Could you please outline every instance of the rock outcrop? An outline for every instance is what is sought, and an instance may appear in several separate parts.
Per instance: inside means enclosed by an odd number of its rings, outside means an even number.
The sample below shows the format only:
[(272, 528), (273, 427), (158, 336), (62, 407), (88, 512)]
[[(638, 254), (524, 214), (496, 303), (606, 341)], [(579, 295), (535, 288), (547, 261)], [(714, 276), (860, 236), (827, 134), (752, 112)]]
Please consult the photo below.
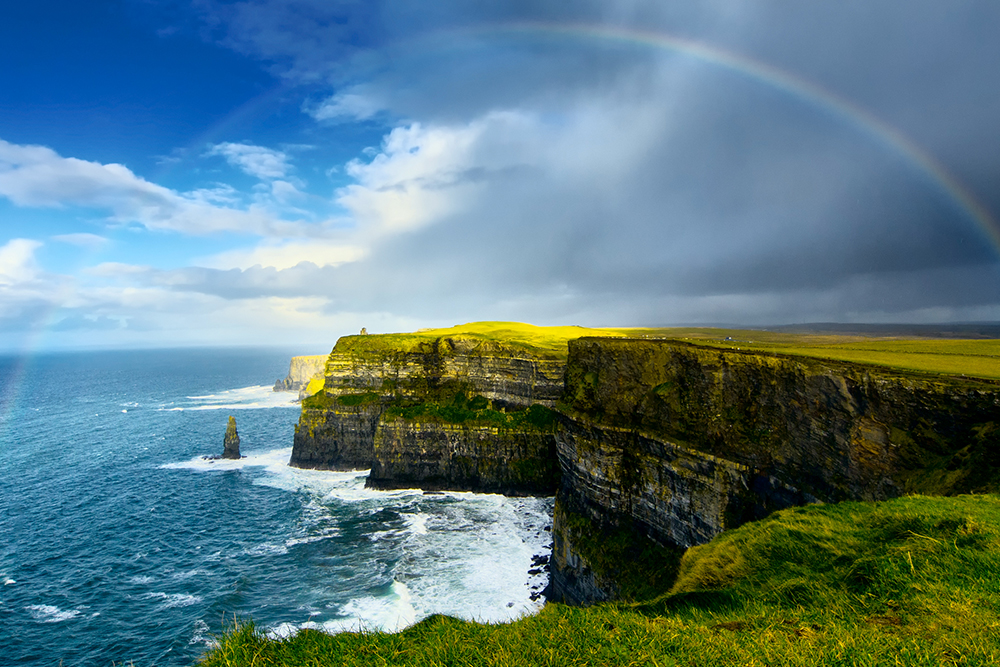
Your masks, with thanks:
[(240, 446), (240, 439), (237, 430), (236, 421), (234, 416), (229, 416), (227, 428), (224, 438), (224, 449), (221, 458), (226, 459), (241, 459)]
[(342, 337), (327, 360), (323, 391), (303, 400), (303, 413), (296, 427), (291, 466), (342, 470), (371, 468), (370, 485), (379, 488), (413, 487), (515, 493), (554, 493), (557, 467), (550, 408), (562, 394), (565, 360), (475, 335), (442, 336), (401, 342), (398, 337), (366, 335)]

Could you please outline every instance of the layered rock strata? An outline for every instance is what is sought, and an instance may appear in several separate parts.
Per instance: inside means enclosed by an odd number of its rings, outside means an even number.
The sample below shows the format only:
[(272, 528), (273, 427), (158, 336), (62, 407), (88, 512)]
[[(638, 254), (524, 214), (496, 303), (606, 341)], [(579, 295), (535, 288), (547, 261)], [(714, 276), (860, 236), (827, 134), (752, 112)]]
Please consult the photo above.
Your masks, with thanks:
[(552, 426), (542, 428), (521, 418), (528, 407), (538, 410), (553, 405), (562, 393), (565, 362), (501, 343), (471, 336), (448, 336), (420, 342), (404, 349), (383, 342), (380, 336), (342, 337), (326, 362), (323, 391), (303, 401), (303, 413), (296, 427), (291, 466), (345, 470), (371, 468), (370, 484), (384, 489), (411, 486), (517, 493), (554, 493), (556, 461)]
[(441, 421), (414, 421), (397, 417), (382, 420), (375, 434), (373, 463), (366, 487), (384, 489), (419, 487), (425, 490), (461, 490), (512, 495), (547, 495), (554, 492), (558, 475), (554, 429), (514, 428), (478, 423), (449, 423)]
[[(879, 500), (907, 492), (946, 493), (996, 489), (1000, 480), (1000, 434), (994, 422), (1000, 414), (1000, 392), (994, 382), (903, 375), (886, 369), (812, 359), (708, 348), (670, 341), (604, 339), (571, 340), (562, 418), (556, 437), (561, 470), (558, 511), (593, 522), (595, 532), (627, 524), (659, 544), (685, 547), (706, 542), (720, 532), (784, 507), (816, 501)], [(553, 598), (575, 601), (599, 599), (614, 592), (607, 574), (593, 569), (572, 545), (576, 539), (564, 519), (554, 524)]]

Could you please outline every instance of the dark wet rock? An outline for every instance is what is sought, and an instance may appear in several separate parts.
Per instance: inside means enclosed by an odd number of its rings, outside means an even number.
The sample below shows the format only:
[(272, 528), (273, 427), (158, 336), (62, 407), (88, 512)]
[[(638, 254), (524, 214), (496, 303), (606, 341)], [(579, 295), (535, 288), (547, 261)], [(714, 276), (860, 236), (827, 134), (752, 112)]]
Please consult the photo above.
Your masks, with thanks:
[(224, 450), (221, 458), (226, 459), (241, 459), (240, 448), (240, 439), (237, 430), (235, 416), (229, 416), (227, 428), (224, 439)]

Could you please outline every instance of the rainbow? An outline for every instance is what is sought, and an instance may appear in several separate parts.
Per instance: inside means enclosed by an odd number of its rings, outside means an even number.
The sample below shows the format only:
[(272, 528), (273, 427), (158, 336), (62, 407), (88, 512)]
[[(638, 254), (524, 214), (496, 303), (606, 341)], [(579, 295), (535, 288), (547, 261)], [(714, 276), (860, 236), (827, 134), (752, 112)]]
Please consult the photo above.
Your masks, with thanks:
[(733, 72), (802, 100), (855, 127), (898, 154), (934, 183), (987, 235), (995, 250), (1000, 250), (1000, 225), (987, 208), (933, 157), (898, 130), (861, 107), (818, 85), (779, 68), (743, 55), (739, 55), (704, 43), (657, 32), (589, 24), (511, 23), (475, 31), (508, 35), (567, 37), (606, 41), (657, 49), (680, 54)]

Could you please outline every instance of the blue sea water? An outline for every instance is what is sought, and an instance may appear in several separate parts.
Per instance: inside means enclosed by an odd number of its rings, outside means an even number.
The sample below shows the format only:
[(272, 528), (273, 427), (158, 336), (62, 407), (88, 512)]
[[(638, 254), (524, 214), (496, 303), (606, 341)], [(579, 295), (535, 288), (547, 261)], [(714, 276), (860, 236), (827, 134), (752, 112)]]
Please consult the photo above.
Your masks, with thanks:
[[(67, 353), (0, 360), (0, 663), (16, 665), (192, 665), (234, 617), (248, 617), (277, 636), (303, 628), (397, 630), (435, 612), (489, 622), (511, 619), (538, 610), (529, 595), (545, 585), (545, 574), (528, 575), (532, 556), (547, 551), (552, 499), (516, 499), (468, 493), (425, 494), (415, 490), (381, 492), (364, 489), (365, 472), (306, 471), (287, 467), (298, 410), (293, 394), (271, 392), (273, 381), (286, 374), (291, 352), (276, 350), (185, 350)], [(228, 415), (236, 416), (244, 460), (207, 461), (200, 457), (220, 453)]]

